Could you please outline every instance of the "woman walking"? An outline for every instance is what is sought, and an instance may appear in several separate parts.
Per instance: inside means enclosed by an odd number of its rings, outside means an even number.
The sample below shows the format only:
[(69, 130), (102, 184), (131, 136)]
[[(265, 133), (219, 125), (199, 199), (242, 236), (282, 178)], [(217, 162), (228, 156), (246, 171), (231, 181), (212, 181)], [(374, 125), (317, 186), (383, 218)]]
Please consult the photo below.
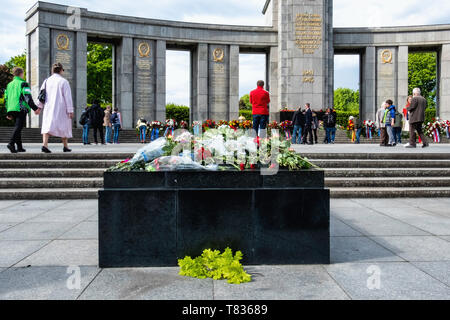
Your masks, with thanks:
[(111, 106), (107, 106), (105, 112), (104, 119), (105, 135), (105, 143), (110, 144), (112, 143), (112, 135), (111, 112)]
[(122, 125), (120, 124), (122, 123), (121, 119), (121, 115), (118, 108), (115, 108), (113, 113), (111, 117), (111, 122), (113, 126), (114, 132), (113, 143), (115, 144), (119, 144), (119, 133)]
[(48, 148), (48, 141), (50, 136), (61, 137), (64, 148), (63, 146), (63, 152), (69, 152), (73, 151), (68, 146), (68, 139), (72, 137), (72, 122), (74, 109), (73, 108), (72, 94), (69, 82), (63, 77), (64, 69), (61, 63), (55, 63), (52, 67), (52, 76), (45, 80), (41, 88), (41, 91), (45, 89), (46, 95), (45, 103), (39, 102), (39, 114), (43, 109), (42, 127), (43, 143), (42, 152), (47, 153), (52, 153)]

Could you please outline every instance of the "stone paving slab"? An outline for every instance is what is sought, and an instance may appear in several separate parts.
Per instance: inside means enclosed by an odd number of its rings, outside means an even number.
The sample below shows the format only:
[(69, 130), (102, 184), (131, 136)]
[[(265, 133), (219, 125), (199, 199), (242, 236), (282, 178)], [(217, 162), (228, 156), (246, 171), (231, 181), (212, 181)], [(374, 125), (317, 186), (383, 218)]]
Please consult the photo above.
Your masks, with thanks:
[(450, 287), (450, 261), (446, 261), (442, 262), (412, 262), (412, 264), (426, 273), (430, 275), (436, 279), (444, 283), (448, 286)]
[(345, 223), (337, 218), (331, 217), (330, 220), (330, 235), (336, 237), (355, 237), (362, 236), (362, 234)]
[(45, 247), (22, 261), (17, 265), (18, 267), (33, 266), (98, 266), (98, 240), (54, 240)]
[(27, 222), (57, 222), (76, 223), (80, 223), (88, 218), (93, 214), (90, 210), (75, 208), (68, 209), (60, 208), (56, 208), (31, 219)]
[(408, 261), (419, 261), (423, 262), (440, 261), (450, 261), (450, 243), (437, 237), (426, 236), (424, 237), (416, 237), (405, 236), (401, 237), (372, 237), (371, 239), (386, 248), (394, 252), (399, 256)]
[(18, 224), (16, 223), (0, 223), (0, 232), (4, 231)]
[[(361, 300), (428, 300), (446, 300), (450, 299), (450, 288), (441, 282), (415, 267), (411, 263), (388, 263), (366, 264), (341, 264), (325, 266), (330, 275), (335, 279), (352, 299)], [(374, 268), (381, 272), (379, 277), (380, 283), (380, 289), (376, 289), (374, 278)], [(368, 282), (372, 285), (368, 287)]]
[(405, 260), (398, 256), (396, 254), (366, 237), (332, 237), (330, 240), (331, 263), (345, 263), (356, 262), (360, 263), (365, 262), (385, 262), (387, 261), (392, 262), (403, 261)]
[(59, 237), (59, 240), (93, 240), (97, 240), (98, 238), (98, 222), (94, 221), (85, 221), (76, 226), (70, 230)]
[(37, 251), (50, 242), (48, 240), (34, 241), (0, 241), (0, 267), (4, 267), (8, 268), (14, 265), (23, 259)]
[(29, 268), (11, 268), (0, 274), (0, 300), (73, 300), (77, 298), (97, 274), (100, 270), (95, 267), (79, 267), (81, 279), (79, 288), (76, 287), (77, 283), (71, 280), (71, 276), (76, 274), (66, 267), (31, 267)]
[(17, 205), (24, 201), (22, 200), (6, 200), (4, 201), (0, 201), (0, 210), (9, 208)]
[(252, 282), (238, 285), (229, 284), (225, 281), (214, 281), (214, 298), (218, 300), (271, 300), (275, 299), (292, 300), (347, 300), (349, 298), (339, 286), (321, 266), (260, 266), (244, 268), (253, 276)]
[(26, 223), (19, 224), (7, 230), (0, 233), (0, 240), (50, 240), (55, 239), (76, 225), (72, 222), (24, 222)]
[(143, 268), (141, 269), (103, 269), (81, 296), (80, 299), (85, 300), (95, 300), (99, 299), (106, 300), (169, 300), (209, 300), (213, 299), (213, 283), (212, 279), (198, 279), (178, 276), (179, 268)]

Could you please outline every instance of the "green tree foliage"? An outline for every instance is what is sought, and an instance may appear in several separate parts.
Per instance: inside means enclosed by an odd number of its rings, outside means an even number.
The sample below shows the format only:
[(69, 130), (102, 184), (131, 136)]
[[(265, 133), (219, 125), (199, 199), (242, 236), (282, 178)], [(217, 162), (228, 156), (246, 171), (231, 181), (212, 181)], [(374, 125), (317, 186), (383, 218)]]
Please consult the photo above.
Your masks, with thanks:
[(26, 52), (25, 52), (20, 55), (15, 56), (11, 58), (10, 59), (10, 60), (5, 63), (5, 66), (9, 68), (10, 71), (11, 69), (11, 72), (14, 67), (19, 67), (23, 69), (25, 72), (25, 79), (26, 77)]
[(339, 88), (334, 91), (334, 104), (335, 110), (339, 111), (352, 112), (359, 112), (359, 105), (360, 99), (359, 95), (359, 90), (354, 91), (354, 90), (347, 88)]
[(88, 102), (91, 103), (95, 99), (107, 104), (112, 102), (112, 46), (104, 44), (88, 43), (87, 52), (87, 88), (88, 92), (87, 94)]
[(170, 103), (166, 105), (166, 119), (175, 119), (178, 123), (181, 121), (185, 121), (189, 123), (190, 108), (186, 106), (182, 105), (178, 105), (174, 103)]
[(247, 94), (240, 98), (239, 105), (239, 110), (252, 110), (252, 106), (249, 100), (250, 100), (250, 96)]
[(0, 65), (0, 97), (3, 97), (8, 83), (12, 81), (13, 77), (11, 73), (9, 68), (5, 65)]
[(420, 88), (423, 96), (427, 99), (429, 107), (433, 108), (436, 106), (437, 80), (437, 56), (436, 52), (425, 52), (421, 53), (413, 53), (409, 54), (408, 71), (409, 82), (408, 84), (409, 94), (411, 95), (414, 88)]

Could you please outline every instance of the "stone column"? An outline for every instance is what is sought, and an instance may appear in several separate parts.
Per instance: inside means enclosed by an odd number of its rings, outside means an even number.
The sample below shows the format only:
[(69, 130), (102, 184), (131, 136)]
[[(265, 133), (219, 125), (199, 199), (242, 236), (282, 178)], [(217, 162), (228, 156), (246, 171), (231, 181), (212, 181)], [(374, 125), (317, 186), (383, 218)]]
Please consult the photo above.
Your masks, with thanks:
[(382, 103), (388, 99), (395, 100), (397, 97), (397, 84), (398, 86), (397, 79), (397, 48), (391, 47), (378, 47), (377, 50), (377, 106), (381, 106)]
[(75, 85), (76, 89), (75, 94), (75, 118), (74, 116), (76, 126), (80, 126), (78, 123), (81, 114), (86, 107), (87, 103), (87, 34), (84, 32), (76, 32), (76, 58)]
[(266, 70), (267, 86), (266, 84), (267, 89), (270, 93), (270, 97), (271, 101), (270, 106), (270, 120), (274, 120), (279, 121), (279, 109), (280, 111), (279, 96), (278, 78), (279, 74), (278, 69), (279, 64), (278, 59), (278, 47), (271, 47), (266, 59)]
[(190, 121), (205, 121), (208, 117), (208, 44), (198, 44), (197, 48), (191, 53), (191, 100)]
[(280, 107), (294, 108), (309, 102), (313, 109), (322, 109), (332, 102), (332, 94), (331, 87), (333, 82), (330, 76), (333, 64), (332, 25), (332, 0), (291, 0), (289, 1), (279, 1), (278, 24), (279, 39), (278, 50), (278, 58), (281, 63), (279, 70)]
[(209, 45), (208, 69), (209, 81), (208, 85), (209, 103), (208, 114), (210, 119), (217, 121), (222, 120), (227, 120), (229, 117), (229, 107), (230, 99), (229, 101), (230, 79), (230, 47), (225, 45)]
[(229, 80), (229, 112), (228, 117), (224, 120), (231, 120), (239, 118), (239, 62), (239, 46), (231, 45), (230, 48), (230, 62), (229, 73), (230, 71)]
[(440, 56), (440, 68), (439, 75), (440, 73), (439, 92), (439, 98), (438, 107), (439, 117), (444, 120), (450, 120), (450, 44), (444, 44), (442, 48)]
[(395, 103), (399, 112), (401, 112), (405, 106), (408, 95), (408, 80), (409, 76), (408, 73), (408, 69), (409, 51), (408, 46), (401, 46), (398, 48), (397, 71), (397, 95)]
[(380, 108), (376, 101), (376, 47), (367, 47), (363, 55), (361, 60), (362, 62), (360, 67), (362, 72), (361, 78), (362, 82), (360, 87), (362, 100), (361, 101), (360, 111), (361, 119), (365, 120), (369, 120), (375, 121), (376, 111)]
[[(38, 27), (32, 33), (27, 36), (27, 78), (32, 90), (32, 95), (36, 103), (40, 90), (40, 88), (45, 79), (50, 75), (50, 67), (51, 63), (50, 56), (50, 28)], [(42, 115), (40, 116), (35, 116), (32, 112), (28, 121), (28, 126), (31, 127), (36, 128), (40, 127)]]
[(133, 74), (134, 70), (133, 53), (133, 39), (130, 37), (123, 37), (120, 45), (117, 46), (116, 57), (116, 80), (117, 86), (116, 97), (117, 105), (122, 116), (122, 124), (124, 128), (129, 129), (134, 128), (133, 103)]
[(134, 99), (133, 104), (133, 123), (134, 125), (139, 118), (143, 118), (149, 121), (154, 120), (156, 116), (156, 45), (155, 41), (147, 40), (135, 39), (133, 47), (134, 57), (134, 78), (133, 95)]
[(162, 122), (166, 120), (166, 41), (162, 40), (157, 40), (156, 43), (156, 102), (155, 119)]

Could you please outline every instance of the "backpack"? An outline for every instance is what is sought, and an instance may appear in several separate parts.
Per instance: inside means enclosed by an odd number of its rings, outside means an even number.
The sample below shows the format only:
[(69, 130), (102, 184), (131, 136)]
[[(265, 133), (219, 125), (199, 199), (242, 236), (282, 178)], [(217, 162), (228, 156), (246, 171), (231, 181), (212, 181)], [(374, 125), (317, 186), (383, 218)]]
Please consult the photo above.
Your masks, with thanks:
[(113, 113), (110, 119), (111, 123), (113, 124), (117, 124), (119, 120), (118, 114), (117, 113)]
[(401, 127), (401, 124), (403, 119), (403, 115), (400, 113), (396, 112), (395, 121), (395, 126), (397, 127)]
[(80, 124), (84, 126), (84, 125), (88, 123), (88, 118), (87, 113), (88, 112), (84, 111), (81, 116), (79, 122)]

